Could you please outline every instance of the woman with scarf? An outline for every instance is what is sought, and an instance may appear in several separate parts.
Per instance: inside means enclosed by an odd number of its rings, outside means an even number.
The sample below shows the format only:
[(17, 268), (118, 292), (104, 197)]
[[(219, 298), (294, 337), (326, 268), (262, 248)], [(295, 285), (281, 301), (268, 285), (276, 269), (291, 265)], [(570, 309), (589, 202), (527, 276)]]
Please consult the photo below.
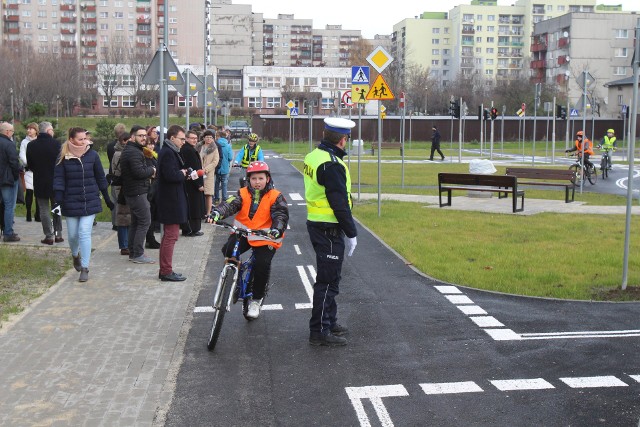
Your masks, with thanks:
[(53, 189), (55, 193), (56, 209), (60, 208), (60, 214), (66, 217), (69, 244), (71, 248), (74, 268), (80, 272), (79, 281), (86, 282), (88, 277), (91, 249), (91, 236), (93, 222), (96, 214), (102, 211), (102, 204), (100, 198), (100, 192), (110, 210), (114, 210), (114, 205), (109, 197), (107, 180), (98, 153), (90, 149), (85, 129), (76, 127), (70, 129), (68, 139), (62, 146), (59, 158), (55, 168)]
[(210, 130), (206, 130), (203, 134), (203, 138), (202, 143), (198, 150), (199, 151), (205, 176), (204, 181), (205, 208), (204, 213), (205, 215), (209, 214), (213, 205), (213, 200), (215, 180), (215, 172), (220, 160), (218, 147), (214, 139), (214, 133)]

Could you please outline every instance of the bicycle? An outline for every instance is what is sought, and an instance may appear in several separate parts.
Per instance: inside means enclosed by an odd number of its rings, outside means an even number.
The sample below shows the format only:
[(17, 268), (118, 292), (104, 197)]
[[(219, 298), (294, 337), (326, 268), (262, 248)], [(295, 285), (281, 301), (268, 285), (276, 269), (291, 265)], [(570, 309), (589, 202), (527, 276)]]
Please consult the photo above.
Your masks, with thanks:
[[(252, 290), (251, 273), (255, 260), (253, 251), (248, 259), (243, 262), (240, 257), (239, 250), (240, 237), (252, 235), (257, 235), (269, 238), (267, 231), (244, 229), (222, 221), (217, 221), (214, 225), (230, 229), (237, 237), (231, 256), (225, 259), (224, 265), (219, 276), (218, 284), (214, 293), (212, 305), (214, 315), (207, 347), (210, 352), (214, 349), (220, 334), (225, 314), (230, 311), (231, 305), (236, 303), (241, 299), (243, 303), (243, 316), (249, 321), (254, 320), (247, 316), (248, 307), (252, 297)], [(264, 303), (269, 287), (267, 286), (261, 305)]]
[(615, 151), (615, 147), (606, 149), (602, 149), (602, 145), (598, 145), (597, 148), (603, 151), (601, 159), (601, 166), (600, 166), (602, 173), (602, 178), (605, 179), (609, 176), (609, 172), (612, 168), (612, 163), (611, 158), (609, 153)]
[[(569, 169), (575, 172), (575, 179), (571, 180), (575, 188), (576, 187), (580, 186), (580, 182), (582, 179), (583, 174), (580, 171), (584, 169), (584, 174), (588, 180), (592, 185), (595, 185), (597, 181), (597, 172), (594, 165), (592, 163), (586, 164), (586, 162), (583, 169), (580, 158), (577, 158), (575, 163), (570, 166)], [(574, 157), (574, 154), (569, 155)]]

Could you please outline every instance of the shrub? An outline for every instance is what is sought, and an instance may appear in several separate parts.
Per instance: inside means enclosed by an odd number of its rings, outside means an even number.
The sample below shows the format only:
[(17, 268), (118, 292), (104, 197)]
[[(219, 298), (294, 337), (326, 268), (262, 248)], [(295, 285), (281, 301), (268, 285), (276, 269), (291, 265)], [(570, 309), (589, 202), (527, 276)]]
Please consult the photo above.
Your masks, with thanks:
[(114, 120), (103, 118), (96, 122), (96, 126), (94, 139), (97, 141), (108, 140), (113, 136), (113, 130), (117, 122)]

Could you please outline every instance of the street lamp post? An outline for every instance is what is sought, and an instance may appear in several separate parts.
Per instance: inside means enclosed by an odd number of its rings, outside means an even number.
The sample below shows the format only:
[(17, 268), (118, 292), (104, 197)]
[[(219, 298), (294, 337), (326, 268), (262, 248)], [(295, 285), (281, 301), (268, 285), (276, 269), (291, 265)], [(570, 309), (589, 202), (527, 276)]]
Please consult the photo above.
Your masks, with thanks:
[(11, 112), (11, 121), (13, 124), (14, 120), (14, 93), (13, 88), (10, 88), (10, 92)]
[(59, 117), (59, 100), (60, 96), (58, 95), (56, 95), (56, 127), (58, 127)]

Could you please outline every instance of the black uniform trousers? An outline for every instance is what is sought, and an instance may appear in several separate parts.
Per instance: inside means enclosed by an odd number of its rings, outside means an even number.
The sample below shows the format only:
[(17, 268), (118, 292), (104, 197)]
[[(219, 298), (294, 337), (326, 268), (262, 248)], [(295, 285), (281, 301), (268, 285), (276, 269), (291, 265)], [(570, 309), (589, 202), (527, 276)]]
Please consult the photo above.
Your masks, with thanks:
[[(271, 263), (276, 251), (273, 246), (268, 245), (252, 247), (244, 236), (240, 238), (238, 250), (240, 255), (250, 249), (253, 249), (255, 260), (251, 273), (252, 277), (250, 279), (253, 283), (252, 291), (253, 295), (253, 299), (260, 299), (264, 297), (266, 288), (270, 275)], [(237, 238), (235, 234), (231, 234), (225, 244), (222, 248), (222, 252), (225, 257), (231, 257)]]
[(312, 222), (307, 222), (307, 228), (313, 248), (316, 254), (317, 272), (316, 280), (314, 284), (313, 303), (311, 318), (309, 324), (311, 332), (319, 332), (323, 334), (328, 334), (330, 330), (337, 322), (337, 305), (334, 298), (339, 294), (339, 284), (341, 277), (341, 272), (345, 249), (344, 233), (338, 226), (325, 228)]

